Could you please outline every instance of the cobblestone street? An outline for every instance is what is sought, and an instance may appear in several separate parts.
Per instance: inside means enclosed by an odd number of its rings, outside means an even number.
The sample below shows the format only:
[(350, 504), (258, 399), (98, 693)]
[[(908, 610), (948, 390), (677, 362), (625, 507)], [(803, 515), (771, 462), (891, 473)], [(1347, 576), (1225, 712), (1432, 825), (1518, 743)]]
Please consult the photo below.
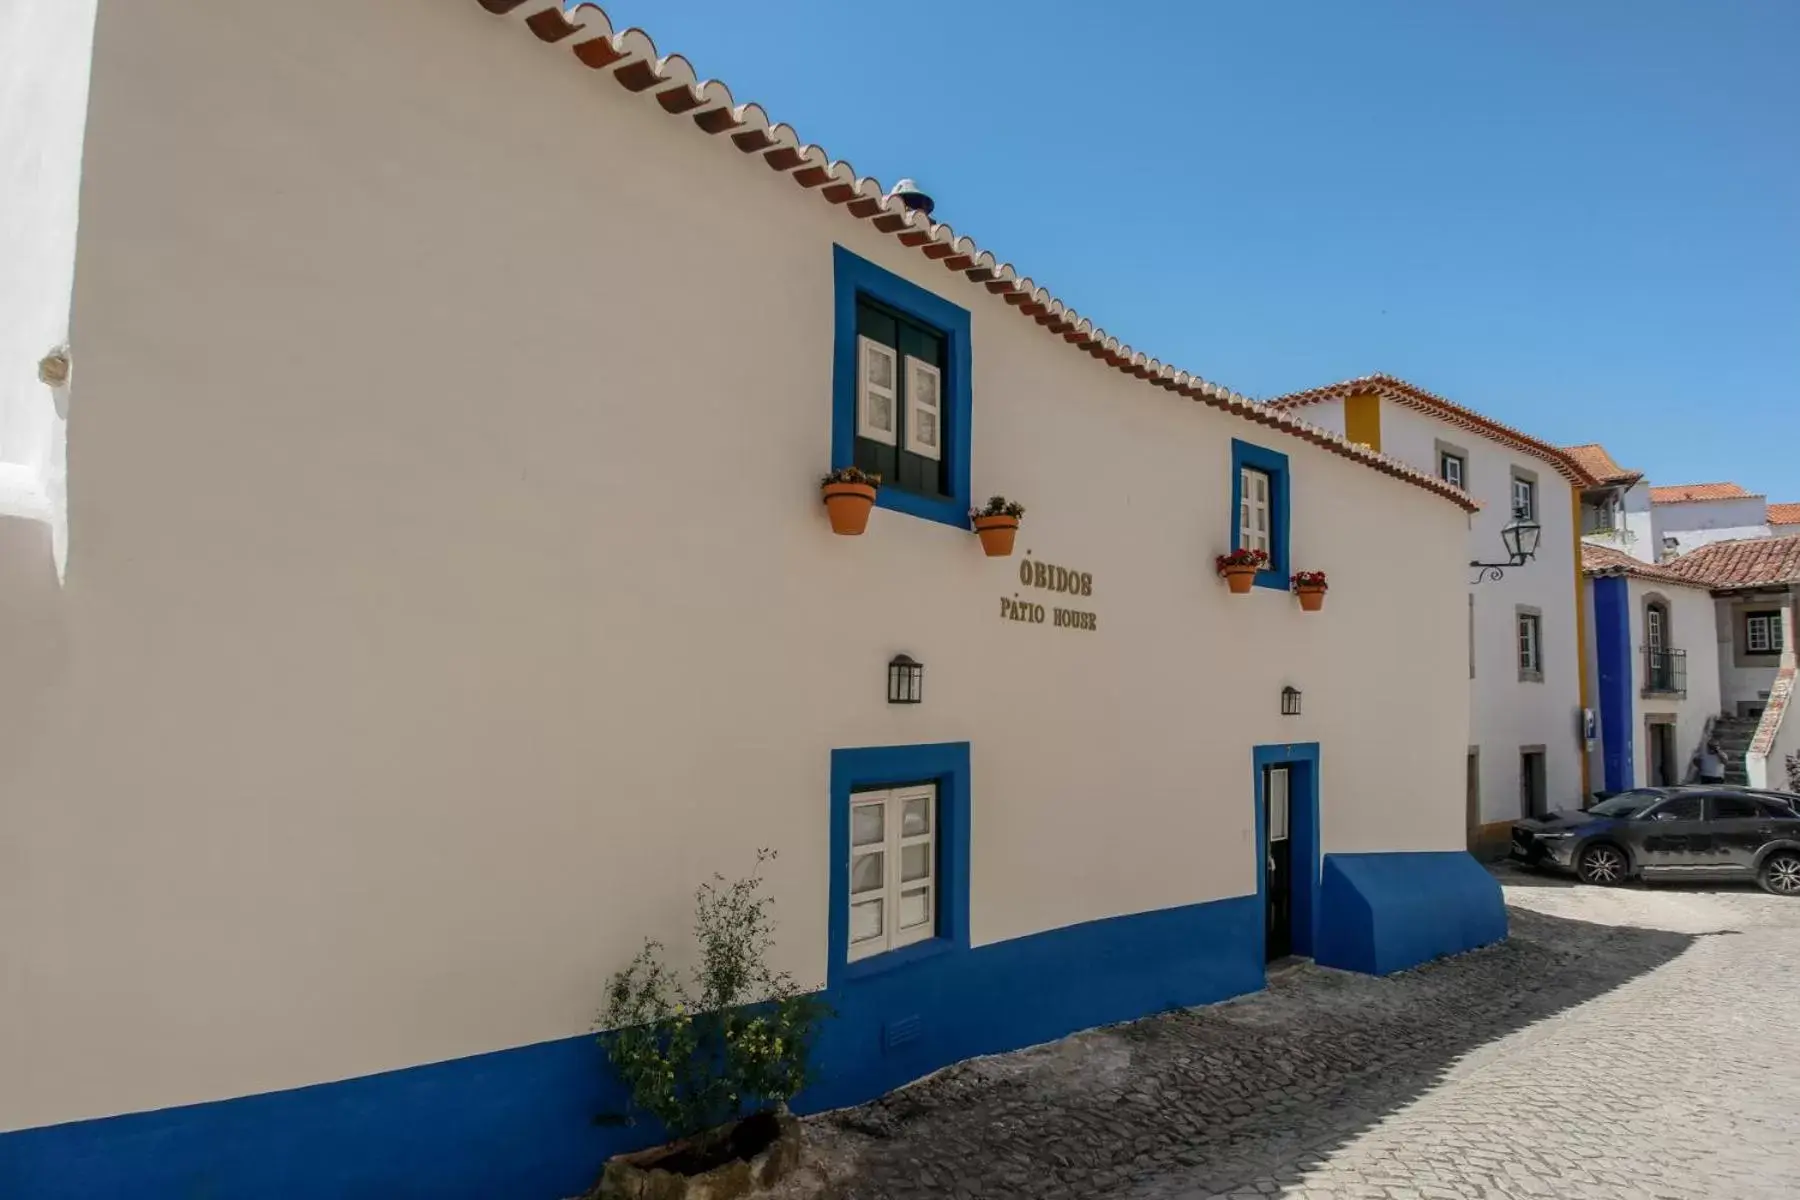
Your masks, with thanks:
[(949, 1196), (1209, 1200), (1216, 1197), (1557, 1197), (1752, 1198), (1800, 1196), (1800, 904), (1741, 887), (1593, 889), (1506, 871), (1513, 934), (1507, 943), (1381, 981), (1302, 965), (1279, 972), (1266, 992), (1206, 1009), (1175, 1013), (952, 1069), (874, 1104), (813, 1122), (812, 1135), (838, 1195), (850, 1200)]

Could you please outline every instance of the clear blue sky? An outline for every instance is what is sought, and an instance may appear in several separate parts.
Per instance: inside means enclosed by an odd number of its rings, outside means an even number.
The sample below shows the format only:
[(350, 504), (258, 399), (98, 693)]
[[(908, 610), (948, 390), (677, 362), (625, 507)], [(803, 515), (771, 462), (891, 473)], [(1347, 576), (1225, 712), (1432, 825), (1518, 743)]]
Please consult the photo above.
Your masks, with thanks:
[(938, 215), (1135, 347), (1258, 398), (1381, 370), (1399, 375), (1557, 444), (1601, 440), (1621, 462), (1666, 483), (1733, 479), (1776, 500), (1800, 501), (1800, 0), (1230, 0), (983, 0), (915, 5), (823, 0), (614, 0), (605, 6), (617, 23), (643, 25), (659, 43), (886, 185), (911, 175), (938, 199)]

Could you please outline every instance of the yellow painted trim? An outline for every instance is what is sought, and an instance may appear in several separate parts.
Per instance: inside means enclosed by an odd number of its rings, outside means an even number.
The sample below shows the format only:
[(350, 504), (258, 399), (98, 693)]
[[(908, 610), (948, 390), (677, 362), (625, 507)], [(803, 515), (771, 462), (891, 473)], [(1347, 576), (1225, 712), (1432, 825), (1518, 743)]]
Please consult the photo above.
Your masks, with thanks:
[(1360, 393), (1349, 396), (1345, 402), (1345, 436), (1350, 442), (1363, 444), (1378, 452), (1382, 449), (1380, 410), (1380, 397), (1373, 393)]
[[(1584, 602), (1584, 579), (1581, 550), (1581, 497), (1579, 491), (1571, 489), (1571, 503), (1577, 658), (1577, 667), (1580, 707), (1585, 710), (1590, 707), (1586, 666), (1588, 650), (1586, 640)], [(1580, 803), (1585, 806), (1591, 793), (1589, 752), (1585, 740), (1577, 730), (1581, 785)]]

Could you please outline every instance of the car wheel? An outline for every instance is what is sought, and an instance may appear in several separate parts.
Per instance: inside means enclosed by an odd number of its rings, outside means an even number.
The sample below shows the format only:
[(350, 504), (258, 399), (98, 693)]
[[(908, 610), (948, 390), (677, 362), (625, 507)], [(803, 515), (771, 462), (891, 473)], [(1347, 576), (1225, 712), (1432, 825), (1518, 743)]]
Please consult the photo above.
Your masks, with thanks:
[(1600, 886), (1612, 886), (1624, 881), (1627, 874), (1627, 863), (1623, 852), (1609, 844), (1602, 843), (1587, 847), (1579, 855), (1577, 866), (1578, 877), (1585, 883)]
[(1800, 854), (1788, 851), (1783, 851), (1771, 855), (1765, 860), (1759, 873), (1759, 882), (1764, 889), (1772, 894), (1791, 897), (1800, 897)]

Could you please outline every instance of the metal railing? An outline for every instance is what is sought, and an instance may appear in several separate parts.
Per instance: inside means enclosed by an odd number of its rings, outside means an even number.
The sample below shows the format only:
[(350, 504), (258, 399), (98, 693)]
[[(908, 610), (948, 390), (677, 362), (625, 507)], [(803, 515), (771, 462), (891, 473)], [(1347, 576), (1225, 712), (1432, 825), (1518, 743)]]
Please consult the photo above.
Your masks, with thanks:
[(1644, 665), (1644, 691), (1650, 693), (1680, 695), (1686, 695), (1686, 653), (1682, 650), (1647, 647), (1643, 647)]

